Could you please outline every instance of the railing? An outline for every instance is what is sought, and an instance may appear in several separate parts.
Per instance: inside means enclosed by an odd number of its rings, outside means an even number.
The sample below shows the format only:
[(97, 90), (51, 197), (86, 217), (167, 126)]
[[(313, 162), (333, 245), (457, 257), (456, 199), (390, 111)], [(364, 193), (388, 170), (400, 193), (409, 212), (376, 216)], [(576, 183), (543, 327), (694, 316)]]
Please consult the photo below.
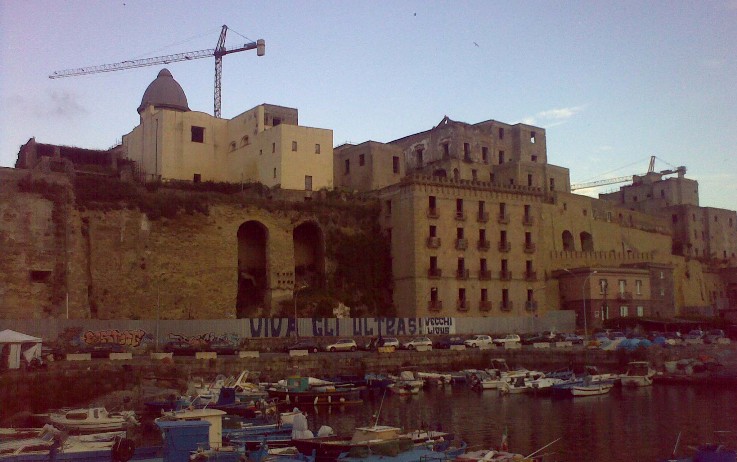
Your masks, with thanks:
[(437, 208), (435, 207), (430, 207), (429, 209), (428, 207), (426, 214), (427, 218), (439, 218), (439, 214)]
[(534, 253), (536, 250), (536, 244), (532, 242), (525, 242), (524, 247), (524, 252), (527, 253)]
[(432, 236), (427, 238), (426, 244), (428, 248), (439, 248), (441, 244), (441, 240), (440, 238), (436, 236)]
[(429, 268), (428, 271), (428, 278), (438, 278), (442, 277), (442, 270), (439, 268)]
[(479, 270), (478, 277), (479, 280), (491, 280), (491, 275), (492, 275), (491, 271), (487, 270)]
[(467, 300), (462, 300), (458, 299), (456, 303), (456, 307), (458, 311), (468, 311), (469, 309), (469, 304)]
[(498, 250), (501, 252), (509, 252), (511, 249), (511, 243), (508, 241), (499, 241), (498, 244)]
[(477, 246), (478, 250), (482, 250), (485, 251), (490, 249), (490, 241), (488, 240), (480, 240), (477, 242)]
[(511, 311), (513, 308), (513, 302), (511, 301), (502, 301), (500, 304), (500, 309), (503, 311)]
[(482, 311), (490, 311), (492, 308), (492, 302), (488, 300), (481, 300), (479, 303), (479, 310)]
[(431, 311), (438, 311), (442, 310), (442, 301), (438, 300), (432, 300), (428, 301), (428, 310)]
[(456, 279), (463, 280), (468, 279), (469, 277), (470, 272), (468, 269), (460, 268), (456, 270)]
[(528, 311), (537, 311), (538, 306), (538, 302), (534, 300), (527, 300), (525, 303), (525, 309)]
[(486, 223), (489, 219), (489, 213), (484, 211), (485, 212), (478, 212), (477, 217), (477, 221), (479, 222)]
[(510, 220), (509, 219), (509, 214), (505, 213), (504, 214), (500, 213), (497, 217), (497, 222), (500, 224), (508, 224)]
[(499, 272), (499, 279), (503, 281), (510, 281), (512, 278), (512, 272), (510, 271), (505, 271), (503, 270)]
[(528, 281), (536, 281), (537, 279), (537, 272), (535, 271), (526, 271), (525, 274), (525, 280)]
[(466, 219), (465, 212), (463, 211), (456, 211), (455, 215), (455, 219), (459, 221), (465, 221)]
[(525, 215), (524, 217), (523, 215), (523, 225), (526, 226), (533, 226), (535, 222), (534, 217), (529, 215)]
[(456, 239), (455, 244), (455, 249), (458, 250), (466, 250), (468, 246), (468, 242), (467, 239)]

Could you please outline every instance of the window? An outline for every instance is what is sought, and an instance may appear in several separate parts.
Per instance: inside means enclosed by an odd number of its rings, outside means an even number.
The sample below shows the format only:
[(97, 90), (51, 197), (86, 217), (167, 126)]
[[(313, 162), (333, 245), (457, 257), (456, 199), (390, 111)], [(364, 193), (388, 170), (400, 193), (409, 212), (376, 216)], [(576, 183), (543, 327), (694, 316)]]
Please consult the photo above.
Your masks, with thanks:
[(529, 246), (532, 242), (531, 233), (529, 232), (525, 232), (525, 244)]
[(273, 118), (272, 126), (276, 127), (277, 126), (281, 124), (281, 119), (276, 117)]
[(464, 228), (459, 227), (458, 229), (457, 227), (457, 239), (462, 240), (460, 239), (464, 239)]
[(437, 302), (438, 300), (438, 291), (437, 287), (431, 287), (430, 292), (430, 300), (433, 302)]
[(315, 154), (320, 154), (321, 152), (320, 144), (315, 144)]
[(464, 258), (458, 258), (457, 261), (457, 266), (458, 272), (459, 274), (464, 272), (465, 270), (465, 262)]
[(486, 241), (486, 236), (485, 229), (481, 228), (483, 229), (479, 229), (479, 241), (484, 242)]
[(449, 142), (448, 144), (447, 142), (442, 144), (443, 150), (443, 158), (445, 159), (449, 158), (450, 154), (449, 153)]
[(393, 173), (398, 174), (396, 173), (400, 173), (399, 162), (399, 157), (397, 156), (393, 156), (392, 163), (393, 161)]
[(276, 142), (272, 143), (272, 153), (275, 153), (276, 151), (275, 147), (275, 143)]
[(200, 183), (201, 181), (201, 174), (195, 173), (193, 176), (193, 182), (196, 183)]
[(456, 199), (456, 210), (458, 213), (462, 213), (463, 211), (463, 199)]
[(241, 146), (249, 145), (250, 144), (249, 137), (250, 136), (246, 135), (241, 138)]
[(430, 259), (430, 267), (432, 270), (436, 270), (437, 268), (437, 257), (435, 256), (431, 256)]
[(485, 213), (485, 201), (479, 201), (478, 204), (478, 213), (480, 217), (483, 217)]
[(499, 128), (498, 131), (498, 135), (499, 139), (504, 139), (504, 128)]
[(37, 283), (44, 283), (50, 281), (52, 272), (48, 270), (30, 270), (30, 278), (32, 282)]
[(623, 295), (626, 289), (626, 280), (620, 280), (618, 281), (619, 289), (619, 293)]
[(534, 299), (534, 293), (532, 289), (527, 289), (527, 301), (533, 301)]
[(644, 315), (644, 307), (642, 306), (637, 306), (636, 308), (637, 312), (637, 316), (639, 317), (643, 317)]
[(504, 274), (505, 273), (508, 271), (508, 260), (506, 259), (502, 259), (501, 262), (501, 270)]
[(424, 149), (421, 147), (417, 147), (416, 150), (417, 167), (422, 167), (423, 165), (423, 153)]
[(506, 216), (506, 203), (500, 203), (499, 206), (499, 216), (502, 217)]
[(500, 165), (504, 163), (505, 153), (503, 150), (500, 150), (498, 154), (498, 164), (500, 164)]
[(312, 189), (312, 176), (305, 175), (305, 190), (307, 191), (311, 191)]
[(533, 176), (532, 174), (528, 174), (527, 177), (527, 186), (533, 186)]
[(606, 294), (608, 289), (608, 283), (607, 279), (600, 279), (599, 282), (599, 294)]
[(482, 146), (482, 162), (486, 164), (490, 163), (489, 162), (488, 155), (488, 147), (484, 146)]
[(458, 299), (461, 301), (465, 301), (466, 297), (466, 293), (465, 288), (459, 288), (458, 291)]
[(297, 151), (297, 146), (298, 148), (297, 141), (292, 141), (292, 151), (295, 152)]
[(273, 170), (273, 178), (276, 179), (277, 177), (277, 170), (275, 167)]
[(641, 280), (637, 280), (635, 281), (636, 289), (636, 293), (637, 295), (641, 295), (642, 293), (642, 282)]
[(506, 243), (507, 241), (507, 231), (505, 230), (501, 230), (500, 233), (500, 242), (502, 243)]
[(549, 181), (549, 187), (550, 191), (554, 191), (555, 189), (555, 180), (554, 178), (550, 178)]
[(534, 131), (532, 131), (530, 135), (530, 142), (531, 144), (535, 144), (536, 140), (536, 132)]
[(350, 163), (349, 159), (346, 159), (345, 162), (344, 172), (345, 174), (349, 174), (350, 172)]
[(480, 297), (481, 301), (488, 301), (488, 290), (484, 288), (481, 289)]
[(191, 126), (191, 141), (194, 142), (200, 143), (204, 143), (204, 136), (205, 128), (203, 127), (195, 126)]
[(365, 164), (365, 154), (360, 154), (359, 157), (359, 166), (364, 166)]
[(472, 179), (473, 181), (477, 181), (478, 180), (477, 171), (476, 169), (472, 169), (471, 174), (472, 172)]
[(623, 317), (627, 317), (628, 315), (628, 306), (620, 306), (620, 316)]
[(232, 152), (236, 150), (236, 142), (234, 141), (230, 143), (229, 147), (229, 151)]
[(436, 208), (436, 197), (434, 196), (428, 196), (428, 207), (433, 210)]
[(487, 261), (485, 258), (481, 258), (480, 261), (480, 270), (481, 272), (485, 272), (489, 270), (488, 269)]
[(392, 213), (392, 201), (390, 200), (386, 200), (385, 203), (387, 215)]
[(538, 156), (536, 155), (531, 155), (531, 161), (533, 162), (537, 162), (538, 158)]
[(434, 225), (430, 225), (429, 230), (429, 236), (432, 237), (437, 237), (437, 227)]
[(470, 144), (468, 143), (464, 143), (464, 160), (470, 160)]

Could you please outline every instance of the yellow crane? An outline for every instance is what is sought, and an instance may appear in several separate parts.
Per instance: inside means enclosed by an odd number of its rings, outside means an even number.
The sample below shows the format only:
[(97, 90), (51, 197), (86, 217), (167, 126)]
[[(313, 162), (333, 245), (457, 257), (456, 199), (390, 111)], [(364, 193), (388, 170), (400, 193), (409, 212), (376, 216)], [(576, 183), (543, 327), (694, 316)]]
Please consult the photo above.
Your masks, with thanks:
[(76, 68), (56, 71), (48, 76), (52, 79), (116, 71), (162, 64), (211, 57), (215, 59), (214, 117), (221, 118), (221, 91), (222, 59), (225, 55), (253, 49), (257, 49), (257, 56), (263, 56), (265, 52), (265, 41), (262, 39), (229, 49), (224, 46), (228, 29), (227, 25), (223, 25), (221, 31), (219, 39), (215, 48), (202, 50), (185, 52), (176, 54), (133, 60), (128, 60), (116, 63)]
[[(631, 175), (612, 178), (576, 184), (571, 184), (571, 191), (586, 189), (613, 184), (629, 182), (635, 182), (635, 177), (642, 176), (655, 172), (654, 167), (656, 156), (651, 156), (647, 173), (639, 175)], [(671, 169), (662, 170), (656, 173), (663, 175), (675, 174), (685, 175), (686, 171), (686, 166), (679, 166)]]

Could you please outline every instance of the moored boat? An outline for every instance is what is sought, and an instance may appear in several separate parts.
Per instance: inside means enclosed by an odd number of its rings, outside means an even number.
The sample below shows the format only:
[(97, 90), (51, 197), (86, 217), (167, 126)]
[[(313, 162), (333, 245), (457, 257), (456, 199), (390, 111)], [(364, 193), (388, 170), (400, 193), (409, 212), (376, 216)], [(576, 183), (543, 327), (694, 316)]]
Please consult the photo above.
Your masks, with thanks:
[(645, 361), (634, 361), (629, 363), (626, 373), (620, 376), (620, 381), (622, 386), (633, 386), (635, 387), (652, 385), (654, 376), (656, 375), (656, 371), (650, 367), (649, 363)]
[(124, 430), (127, 426), (139, 424), (133, 411), (108, 412), (106, 408), (102, 407), (79, 408), (61, 412), (49, 413), (49, 423), (59, 428), (62, 428), (70, 432), (91, 433)]
[(266, 389), (270, 397), (279, 399), (291, 404), (301, 404), (324, 405), (338, 404), (342, 405), (347, 404), (358, 404), (362, 403), (361, 394), (365, 387), (347, 386), (336, 386), (330, 382), (324, 381), (312, 384), (310, 377), (290, 377), (282, 384), (274, 385)]

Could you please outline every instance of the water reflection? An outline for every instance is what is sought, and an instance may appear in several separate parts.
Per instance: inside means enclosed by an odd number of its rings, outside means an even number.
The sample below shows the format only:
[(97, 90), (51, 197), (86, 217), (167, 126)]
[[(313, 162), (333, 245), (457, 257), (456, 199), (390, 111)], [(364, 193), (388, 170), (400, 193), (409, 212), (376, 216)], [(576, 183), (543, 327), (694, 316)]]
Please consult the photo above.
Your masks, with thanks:
[(377, 414), (379, 423), (400, 426), (408, 430), (423, 427), (451, 431), (468, 442), (472, 448), (498, 447), (504, 428), (508, 429), (511, 449), (528, 454), (557, 439), (562, 439), (544, 452), (556, 452), (545, 460), (571, 461), (653, 461), (668, 455), (672, 450), (678, 433), (682, 432), (681, 447), (714, 440), (714, 431), (732, 431), (732, 441), (737, 435), (735, 391), (727, 389), (713, 389), (655, 385), (651, 387), (628, 389), (615, 388), (609, 395), (564, 399), (554, 399), (524, 395), (500, 395), (492, 390), (476, 394), (465, 387), (431, 388), (409, 398), (388, 395), (382, 400), (380, 393), (368, 397), (363, 405), (328, 408), (322, 407), (307, 410), (311, 427), (316, 431), (320, 425), (329, 425), (340, 433), (350, 433), (354, 427), (375, 423)]

